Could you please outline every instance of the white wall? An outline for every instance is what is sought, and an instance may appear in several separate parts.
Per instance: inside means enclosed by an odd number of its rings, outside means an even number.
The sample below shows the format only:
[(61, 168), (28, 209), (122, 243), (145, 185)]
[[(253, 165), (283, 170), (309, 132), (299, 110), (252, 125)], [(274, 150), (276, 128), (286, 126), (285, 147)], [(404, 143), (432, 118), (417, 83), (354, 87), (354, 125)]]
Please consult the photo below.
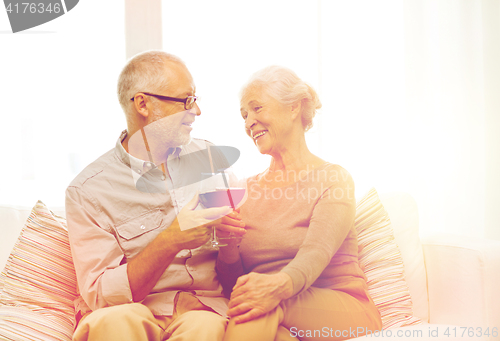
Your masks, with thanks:
[(53, 21), (26, 31), (12, 34), (6, 12), (0, 8), (0, 96), (2, 104), (0, 119), (2, 130), (0, 134), (0, 202), (32, 207), (39, 198), (50, 207), (64, 205), (64, 190), (74, 176), (86, 165), (105, 152), (112, 148), (121, 131), (127, 127), (116, 96), (116, 81), (125, 59), (124, 8), (122, 1), (103, 2), (91, 1), (80, 1), (74, 9)]

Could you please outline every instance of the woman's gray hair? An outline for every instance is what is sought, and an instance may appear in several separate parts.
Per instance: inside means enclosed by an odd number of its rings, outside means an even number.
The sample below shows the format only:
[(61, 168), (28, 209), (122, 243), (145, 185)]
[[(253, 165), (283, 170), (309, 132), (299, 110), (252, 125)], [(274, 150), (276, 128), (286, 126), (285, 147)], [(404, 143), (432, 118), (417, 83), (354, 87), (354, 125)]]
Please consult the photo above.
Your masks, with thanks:
[(117, 92), (120, 104), (127, 115), (132, 105), (131, 99), (137, 92), (151, 92), (156, 93), (161, 89), (167, 87), (168, 80), (165, 76), (165, 68), (169, 62), (175, 62), (185, 66), (184, 62), (176, 56), (162, 51), (154, 50), (150, 50), (136, 55), (128, 61), (122, 70), (118, 79)]
[(259, 87), (269, 95), (284, 105), (292, 105), (300, 100), (302, 106), (301, 115), (302, 123), (305, 131), (308, 131), (312, 126), (314, 117), (322, 105), (316, 92), (312, 87), (303, 81), (290, 69), (280, 66), (269, 66), (253, 74), (248, 82), (242, 89), (240, 98), (242, 98), (250, 88)]

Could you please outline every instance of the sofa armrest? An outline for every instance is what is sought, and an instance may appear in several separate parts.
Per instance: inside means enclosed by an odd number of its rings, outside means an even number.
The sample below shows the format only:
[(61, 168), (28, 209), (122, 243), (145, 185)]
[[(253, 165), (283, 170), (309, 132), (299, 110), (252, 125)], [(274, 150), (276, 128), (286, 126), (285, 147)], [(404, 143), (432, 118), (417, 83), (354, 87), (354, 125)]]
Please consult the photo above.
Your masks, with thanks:
[[(499, 288), (500, 278), (500, 241), (447, 234), (440, 234), (428, 237), (422, 239), (427, 274), (429, 301), (429, 309), (430, 323), (449, 324), (467, 327), (495, 328), (500, 332), (500, 292)], [(495, 340), (500, 340), (498, 336)]]

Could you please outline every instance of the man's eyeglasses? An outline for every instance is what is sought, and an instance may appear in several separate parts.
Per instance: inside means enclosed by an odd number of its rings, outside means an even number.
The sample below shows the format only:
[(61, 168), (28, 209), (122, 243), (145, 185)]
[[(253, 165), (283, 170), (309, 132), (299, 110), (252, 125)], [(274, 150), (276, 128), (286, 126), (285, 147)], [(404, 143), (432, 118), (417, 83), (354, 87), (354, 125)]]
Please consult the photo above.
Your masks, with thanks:
[[(140, 92), (146, 95), (155, 97), (162, 100), (166, 100), (185, 103), (184, 104), (185, 111), (193, 108), (194, 104), (198, 98), (198, 96), (189, 96), (183, 99), (179, 98), (171, 97), (160, 95), (144, 92)], [(135, 96), (130, 99), (133, 101)]]

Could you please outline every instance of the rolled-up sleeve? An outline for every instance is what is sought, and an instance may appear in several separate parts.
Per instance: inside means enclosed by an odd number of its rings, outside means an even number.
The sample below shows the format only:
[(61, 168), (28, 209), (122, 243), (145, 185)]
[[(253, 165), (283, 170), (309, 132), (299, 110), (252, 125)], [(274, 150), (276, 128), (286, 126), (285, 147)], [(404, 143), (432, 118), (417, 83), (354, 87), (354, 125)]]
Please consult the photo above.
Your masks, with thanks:
[(124, 261), (124, 254), (118, 242), (113, 234), (99, 218), (100, 213), (93, 204), (93, 200), (83, 193), (79, 187), (70, 186), (66, 191), (66, 213), (70, 245), (80, 293), (83, 299), (92, 310), (109, 306), (133, 302), (127, 274), (127, 265)]

